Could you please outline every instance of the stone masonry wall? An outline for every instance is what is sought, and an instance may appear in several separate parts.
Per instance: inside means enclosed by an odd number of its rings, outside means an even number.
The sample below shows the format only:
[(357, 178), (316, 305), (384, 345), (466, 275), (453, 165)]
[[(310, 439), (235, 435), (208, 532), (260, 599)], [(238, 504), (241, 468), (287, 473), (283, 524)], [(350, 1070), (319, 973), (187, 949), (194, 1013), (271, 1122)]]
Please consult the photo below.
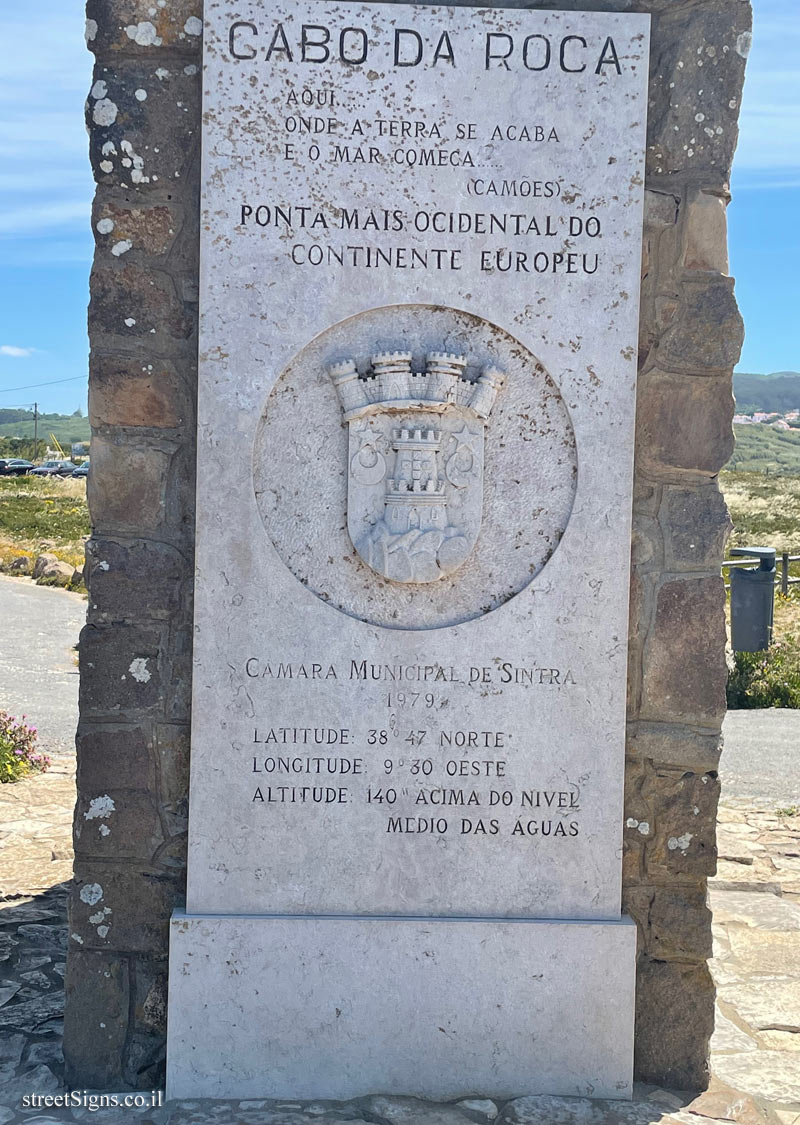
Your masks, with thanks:
[[(93, 533), (87, 552), (88, 622), (81, 639), (81, 717), (78, 735), (78, 799), (75, 818), (75, 882), (71, 905), (65, 1043), (68, 1080), (75, 1086), (148, 1088), (163, 1084), (168, 919), (184, 888), (190, 710), (198, 267), (202, 0), (87, 0), (87, 42), (96, 59), (86, 116), (97, 191), (92, 218), (96, 244), (89, 311), (92, 460), (89, 494)], [(712, 949), (705, 880), (714, 870), (720, 728), (725, 706), (723, 587), (718, 568), (730, 522), (715, 478), (733, 449), (731, 373), (740, 351), (743, 330), (728, 273), (725, 213), (751, 19), (749, 0), (528, 0), (522, 7), (651, 12), (653, 21), (642, 290), (630, 643), (623, 905), (639, 925), (636, 1069), (638, 1078), (680, 1087), (702, 1087), (707, 1079), (707, 1047), (713, 1021), (713, 988), (706, 962)]]

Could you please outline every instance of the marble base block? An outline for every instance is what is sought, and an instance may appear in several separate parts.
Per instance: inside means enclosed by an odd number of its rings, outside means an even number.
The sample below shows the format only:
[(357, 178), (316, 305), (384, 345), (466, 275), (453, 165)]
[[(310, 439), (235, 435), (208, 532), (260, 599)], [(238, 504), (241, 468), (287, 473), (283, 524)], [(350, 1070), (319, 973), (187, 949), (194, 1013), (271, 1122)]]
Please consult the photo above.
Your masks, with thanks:
[(507, 1098), (528, 1094), (575, 1095), (627, 1099), (632, 1091), (636, 926), (630, 921), (552, 921), (453, 919), (192, 915), (176, 912), (171, 924), (167, 1092), (169, 1097), (348, 1099), (371, 1094), (399, 1094), (445, 1100), (473, 1095)]

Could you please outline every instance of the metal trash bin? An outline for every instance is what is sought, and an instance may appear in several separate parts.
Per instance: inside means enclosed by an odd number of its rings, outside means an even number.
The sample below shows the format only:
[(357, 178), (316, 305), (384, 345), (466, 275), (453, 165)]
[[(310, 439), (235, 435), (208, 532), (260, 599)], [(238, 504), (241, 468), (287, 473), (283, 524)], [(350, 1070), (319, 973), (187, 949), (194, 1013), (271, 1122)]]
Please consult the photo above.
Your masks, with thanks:
[(755, 547), (731, 549), (730, 556), (755, 558), (759, 559), (759, 566), (750, 568), (731, 568), (730, 575), (731, 617), (731, 641), (734, 652), (756, 652), (766, 650), (770, 645), (772, 637), (776, 567), (776, 549)]

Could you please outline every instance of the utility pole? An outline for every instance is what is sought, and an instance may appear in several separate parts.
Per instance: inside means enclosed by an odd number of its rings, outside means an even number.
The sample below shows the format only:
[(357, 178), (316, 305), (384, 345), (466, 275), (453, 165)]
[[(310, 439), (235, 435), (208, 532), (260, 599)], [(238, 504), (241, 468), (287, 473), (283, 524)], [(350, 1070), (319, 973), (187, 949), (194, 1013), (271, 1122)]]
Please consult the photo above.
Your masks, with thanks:
[(33, 460), (35, 461), (37, 456), (38, 438), (38, 403), (34, 402), (34, 443)]

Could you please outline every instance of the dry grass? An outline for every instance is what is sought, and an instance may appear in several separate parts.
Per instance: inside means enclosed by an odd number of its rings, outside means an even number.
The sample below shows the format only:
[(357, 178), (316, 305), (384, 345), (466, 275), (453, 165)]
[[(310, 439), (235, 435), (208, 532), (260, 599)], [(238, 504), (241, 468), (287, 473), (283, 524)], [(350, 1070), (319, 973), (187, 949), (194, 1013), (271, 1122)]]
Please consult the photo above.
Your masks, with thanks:
[(741, 547), (761, 545), (775, 547), (779, 555), (783, 550), (793, 554), (800, 554), (800, 476), (777, 476), (743, 472), (726, 471), (720, 474), (720, 483), (735, 526), (728, 546)]
[(21, 555), (33, 556), (47, 551), (73, 566), (80, 568), (84, 562), (84, 541), (89, 532), (89, 520), (86, 502), (86, 482), (81, 479), (46, 477), (0, 478), (0, 566)]

